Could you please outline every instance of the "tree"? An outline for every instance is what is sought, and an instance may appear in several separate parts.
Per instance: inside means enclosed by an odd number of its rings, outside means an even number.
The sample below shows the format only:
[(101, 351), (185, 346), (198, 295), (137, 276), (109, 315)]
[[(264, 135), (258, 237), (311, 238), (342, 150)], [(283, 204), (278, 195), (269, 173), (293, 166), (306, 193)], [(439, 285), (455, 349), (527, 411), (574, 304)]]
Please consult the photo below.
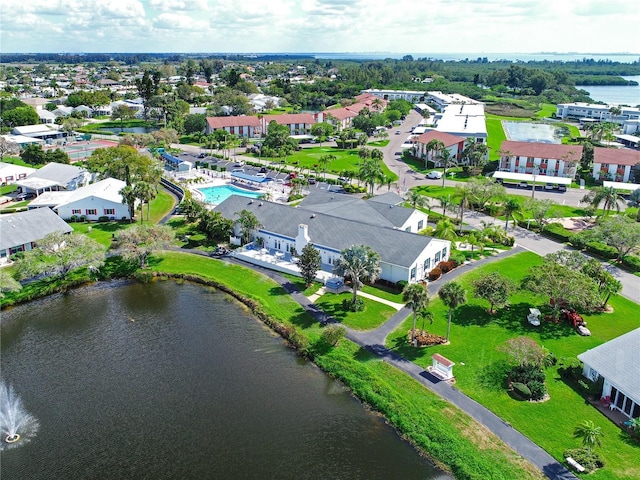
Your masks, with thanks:
[(600, 427), (596, 426), (592, 420), (585, 420), (574, 429), (573, 437), (582, 440), (582, 445), (587, 448), (587, 452), (591, 453), (591, 449), (595, 446), (601, 446), (601, 439), (604, 435)]
[(450, 197), (449, 195), (445, 197), (441, 197), (437, 200), (439, 200), (440, 207), (442, 208), (443, 212), (443, 216), (446, 216), (446, 210), (453, 205)]
[[(198, 210), (198, 216), (199, 220), (198, 225), (198, 230), (202, 232), (206, 235), (208, 241), (219, 239), (228, 239), (232, 231), (234, 221), (224, 218), (220, 212), (213, 210), (209, 210), (203, 207)], [(194, 206), (197, 210), (201, 205), (201, 204), (192, 200)]]
[(488, 179), (483, 177), (484, 178), (471, 178), (467, 183), (467, 187), (470, 191), (470, 202), (481, 209), (485, 208), (491, 200), (501, 199), (506, 196), (506, 188), (492, 179)]
[(4, 136), (0, 136), (0, 161), (4, 161), (5, 155), (14, 156), (20, 153), (20, 148), (17, 143), (8, 141)]
[(442, 285), (438, 292), (438, 296), (449, 309), (446, 339), (447, 343), (449, 341), (452, 316), (453, 310), (454, 310), (467, 301), (466, 296), (466, 291), (462, 285), (454, 281), (452, 281)]
[(334, 126), (326, 122), (320, 122), (315, 124), (311, 128), (311, 134), (317, 138), (321, 148), (322, 146), (322, 142), (326, 136), (332, 135), (334, 131)]
[(426, 285), (419, 283), (413, 283), (405, 286), (402, 293), (402, 297), (406, 307), (411, 309), (413, 313), (413, 318), (411, 334), (411, 345), (416, 346), (415, 337), (416, 339), (416, 321), (417, 313), (425, 309), (429, 302), (429, 294)]
[(534, 340), (525, 336), (519, 336), (521, 337), (510, 338), (502, 345), (498, 349), (504, 352), (513, 359), (516, 364), (520, 366), (532, 366), (540, 368), (542, 367), (546, 354), (545, 350)]
[(17, 262), (17, 270), (19, 278), (28, 278), (42, 274), (66, 278), (69, 272), (80, 267), (88, 267), (92, 269), (97, 269), (104, 263), (105, 255), (105, 248), (94, 240), (84, 235), (78, 234), (64, 234), (60, 232), (53, 232), (38, 241), (34, 249), (24, 252)]
[(466, 174), (471, 175), (479, 174), (487, 162), (488, 146), (484, 143), (479, 143), (473, 138), (468, 138), (461, 155), (461, 159), (464, 165), (463, 170)]
[(131, 185), (125, 185), (118, 193), (121, 195), (123, 203), (124, 203), (128, 206), (130, 218), (130, 221), (133, 221), (135, 214), (135, 205), (137, 198), (136, 193), (134, 189)]
[(42, 165), (46, 163), (46, 153), (40, 144), (29, 144), (24, 146), (20, 154), (20, 158), (26, 163), (30, 165)]
[(640, 245), (640, 224), (626, 216), (616, 216), (603, 218), (593, 229), (584, 232), (579, 235), (584, 241), (594, 241), (601, 242), (615, 249), (617, 253), (617, 260), (622, 261), (625, 256), (635, 249), (638, 249)]
[(112, 177), (123, 181), (130, 186), (140, 180), (148, 181), (149, 178), (156, 177), (155, 172), (157, 168), (156, 162), (148, 156), (139, 153), (135, 148), (125, 145), (118, 145), (120, 146), (101, 149), (96, 149), (87, 160), (87, 167), (90, 171), (99, 173), (101, 178)]
[(461, 233), (463, 225), (463, 217), (465, 208), (469, 205), (472, 194), (472, 190), (466, 184), (461, 186), (456, 186), (456, 195), (459, 202), (458, 206), (460, 211), (459, 233)]
[(412, 205), (412, 208), (423, 207), (428, 204), (428, 197), (421, 194), (416, 190), (413, 189), (408, 191), (407, 197), (407, 201)]
[(607, 303), (612, 295), (618, 294), (622, 289), (622, 283), (603, 267), (602, 263), (595, 259), (591, 258), (585, 262), (581, 269), (581, 271), (596, 282), (601, 303), (600, 307), (605, 308)]
[(111, 116), (112, 120), (120, 120), (120, 126), (122, 132), (123, 130), (123, 121), (128, 120), (135, 117), (135, 112), (132, 108), (125, 105), (117, 105), (113, 110)]
[(373, 195), (375, 185), (381, 183), (384, 178), (384, 173), (381, 166), (381, 162), (375, 159), (369, 158), (364, 161), (359, 170), (359, 176), (369, 188), (369, 193), (372, 197)]
[(190, 114), (185, 116), (184, 121), (184, 129), (186, 134), (201, 133), (205, 131), (206, 127), (206, 118), (204, 114)]
[(35, 109), (30, 106), (27, 105), (3, 111), (1, 115), (2, 123), (9, 127), (13, 127), (38, 124), (39, 122), (39, 117)]
[(325, 154), (320, 157), (319, 160), (320, 165), (323, 167), (324, 177), (325, 181), (326, 179), (326, 175), (327, 167), (332, 161), (336, 160), (336, 156), (332, 154)]
[(550, 200), (546, 199), (542, 200), (528, 199), (525, 203), (525, 210), (529, 211), (534, 219), (540, 230), (543, 230), (549, 222), (549, 218), (555, 215), (554, 207), (558, 204)]
[(553, 307), (553, 318), (557, 320), (560, 307), (565, 307), (580, 310), (592, 310), (599, 305), (599, 298), (596, 284), (593, 280), (583, 273), (569, 268), (549, 260), (545, 257), (544, 264), (532, 266), (522, 282), (522, 288), (541, 295), (549, 297)]
[(312, 243), (307, 243), (299, 256), (298, 265), (306, 286), (310, 286), (315, 279), (317, 273), (321, 266), (321, 257), (319, 251), (314, 247)]
[(356, 306), (357, 295), (357, 291), (362, 282), (374, 282), (379, 276), (381, 271), (379, 254), (373, 250), (369, 246), (361, 245), (354, 245), (350, 247), (342, 250), (340, 259), (335, 265), (334, 272), (340, 276), (351, 279), (352, 283), (353, 296), (352, 305)]
[(427, 163), (429, 160), (433, 162), (435, 167), (436, 162), (434, 159), (434, 154), (436, 155), (446, 147), (443, 142), (439, 140), (433, 139), (427, 143), (425, 147), (426, 151), (425, 162), (425, 168), (428, 166)]
[(604, 211), (604, 215), (607, 215), (613, 207), (618, 213), (620, 210), (620, 204), (624, 205), (624, 200), (622, 196), (618, 194), (615, 188), (602, 186), (600, 187), (596, 187), (590, 191), (582, 198), (581, 203), (586, 203), (595, 209), (599, 208), (599, 207), (602, 202), (602, 207)]
[(475, 279), (472, 283), (474, 290), (474, 294), (478, 297), (488, 301), (490, 304), (489, 312), (493, 314), (496, 307), (505, 305), (508, 301), (509, 294), (513, 291), (514, 287), (511, 281), (499, 273), (495, 272), (493, 273), (486, 273)]
[(513, 198), (508, 198), (503, 205), (503, 209), (505, 216), (505, 230), (508, 230), (508, 223), (510, 218), (514, 218), (513, 219), (515, 223), (515, 214), (519, 211), (521, 207), (520, 202)]
[(452, 163), (454, 159), (451, 152), (448, 148), (444, 148), (439, 151), (438, 158), (439, 161), (443, 167), (442, 184), (443, 189), (445, 185), (447, 169)]
[(235, 215), (238, 216), (238, 224), (240, 229), (240, 233), (244, 244), (249, 243), (251, 235), (254, 230), (260, 226), (260, 223), (256, 216), (248, 210), (244, 209), (241, 211), (236, 213)]
[[(142, 210), (142, 205), (147, 204), (147, 222), (150, 218), (150, 204), (151, 200), (155, 199), (157, 195), (157, 192), (153, 185), (147, 182), (143, 181), (138, 181), (133, 188), (133, 194), (140, 201)], [(141, 211), (141, 218), (140, 220), (142, 224), (142, 218), (143, 216)]]
[(124, 230), (119, 231), (115, 236), (114, 246), (117, 252), (125, 259), (138, 261), (140, 268), (146, 267), (148, 258), (154, 252), (164, 248), (173, 240), (174, 236), (173, 230), (169, 227), (164, 225), (136, 225)]
[(455, 226), (452, 221), (448, 218), (444, 218), (438, 222), (434, 231), (433, 234), (434, 237), (454, 242), (458, 238), (455, 230)]
[(20, 283), (16, 280), (14, 278), (5, 268), (0, 269), (0, 299), (4, 298), (4, 293), (9, 292), (15, 292), (19, 291), (22, 287)]

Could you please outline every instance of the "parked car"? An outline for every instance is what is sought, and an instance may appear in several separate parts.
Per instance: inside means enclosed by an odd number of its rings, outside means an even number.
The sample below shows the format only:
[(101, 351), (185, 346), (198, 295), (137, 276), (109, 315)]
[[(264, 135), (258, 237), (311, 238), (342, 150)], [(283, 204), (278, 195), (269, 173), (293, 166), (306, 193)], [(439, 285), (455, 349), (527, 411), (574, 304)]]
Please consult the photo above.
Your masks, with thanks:
[(544, 190), (554, 190), (556, 188), (553, 184), (549, 183), (548, 183), (544, 186)]
[(21, 201), (28, 200), (32, 199), (36, 197), (36, 194), (34, 193), (28, 192), (30, 193), (21, 193), (15, 197), (16, 202), (17, 201)]
[(431, 171), (427, 174), (426, 178), (431, 179), (438, 179), (442, 178), (442, 173), (438, 171), (434, 170), (435, 171)]
[(563, 193), (567, 191), (567, 187), (565, 185), (561, 185), (559, 186), (558, 187), (558, 191)]
[(518, 187), (523, 188), (530, 188), (530, 186), (527, 181), (523, 181), (518, 184)]
[(256, 173), (255, 176), (259, 178), (266, 178), (266, 174), (264, 173)]
[(267, 169), (266, 167), (262, 167), (259, 169), (259, 173), (267, 173)]
[(395, 132), (395, 135), (399, 135), (400, 133), (399, 129), (398, 131), (397, 129)]
[(234, 168), (232, 171), (232, 173), (243, 173), (244, 171), (244, 169), (240, 168)]
[(312, 185), (316, 184), (316, 178), (314, 177), (308, 177), (308, 182), (311, 186)]
[(198, 156), (198, 158), (206, 158), (207, 155), (204, 153), (200, 153)]

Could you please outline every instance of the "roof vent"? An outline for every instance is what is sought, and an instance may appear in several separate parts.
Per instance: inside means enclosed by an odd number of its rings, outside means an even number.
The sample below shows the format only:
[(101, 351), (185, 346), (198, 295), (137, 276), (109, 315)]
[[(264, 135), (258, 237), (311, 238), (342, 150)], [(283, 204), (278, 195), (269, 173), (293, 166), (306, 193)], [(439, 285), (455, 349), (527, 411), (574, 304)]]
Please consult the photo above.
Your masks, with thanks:
[(263, 202), (261, 202), (257, 205), (259, 206), (263, 206)]
[(252, 198), (251, 200), (249, 200), (248, 204), (253, 204), (254, 202)]
[(315, 218), (316, 216), (315, 212), (314, 214), (312, 214), (310, 218)]

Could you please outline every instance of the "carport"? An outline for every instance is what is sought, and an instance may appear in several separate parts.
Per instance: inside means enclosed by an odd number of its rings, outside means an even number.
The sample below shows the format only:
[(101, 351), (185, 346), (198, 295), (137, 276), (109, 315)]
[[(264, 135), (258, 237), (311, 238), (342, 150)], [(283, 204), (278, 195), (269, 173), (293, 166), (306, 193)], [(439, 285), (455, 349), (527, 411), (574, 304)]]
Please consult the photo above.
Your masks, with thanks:
[(515, 182), (529, 182), (538, 184), (539, 183), (545, 184), (547, 183), (557, 185), (564, 185), (569, 186), (573, 180), (568, 177), (559, 177), (544, 175), (537, 175), (521, 173), (497, 171), (493, 173), (493, 178)]

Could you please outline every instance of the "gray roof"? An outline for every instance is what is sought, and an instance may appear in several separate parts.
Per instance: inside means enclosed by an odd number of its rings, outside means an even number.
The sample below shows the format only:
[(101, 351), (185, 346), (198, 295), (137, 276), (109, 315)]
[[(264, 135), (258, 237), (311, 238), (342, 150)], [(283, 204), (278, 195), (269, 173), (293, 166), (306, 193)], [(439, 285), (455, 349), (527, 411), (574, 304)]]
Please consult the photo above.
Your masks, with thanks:
[(49, 163), (27, 177), (28, 179), (39, 178), (45, 179), (56, 182), (58, 185), (65, 186), (67, 185), (72, 181), (83, 174), (87, 170), (76, 166), (57, 163)]
[(236, 213), (246, 209), (254, 214), (262, 226), (262, 230), (294, 239), (297, 235), (299, 223), (308, 225), (308, 232), (312, 243), (318, 246), (326, 247), (341, 251), (354, 245), (360, 244), (369, 246), (380, 255), (382, 262), (409, 268), (421, 253), (434, 239), (430, 237), (361, 222), (266, 201), (254, 200), (241, 196), (233, 195), (214, 208), (227, 218), (237, 219)]
[(366, 201), (350, 195), (327, 192), (320, 189), (312, 192), (299, 203), (300, 208), (318, 213), (321, 213), (389, 228), (401, 228), (412, 214), (414, 210), (387, 203), (368, 200)]
[(595, 370), (640, 405), (640, 327), (634, 330), (579, 355), (577, 358)]
[(0, 216), (0, 250), (2, 250), (36, 241), (41, 239), (51, 233), (60, 231), (66, 233), (73, 232), (72, 228), (49, 208), (39, 208), (13, 214), (8, 214)]
[(384, 194), (371, 197), (368, 201), (373, 202), (383, 203), (393, 205), (400, 205), (404, 203), (404, 199), (399, 195), (393, 192), (389, 192)]

